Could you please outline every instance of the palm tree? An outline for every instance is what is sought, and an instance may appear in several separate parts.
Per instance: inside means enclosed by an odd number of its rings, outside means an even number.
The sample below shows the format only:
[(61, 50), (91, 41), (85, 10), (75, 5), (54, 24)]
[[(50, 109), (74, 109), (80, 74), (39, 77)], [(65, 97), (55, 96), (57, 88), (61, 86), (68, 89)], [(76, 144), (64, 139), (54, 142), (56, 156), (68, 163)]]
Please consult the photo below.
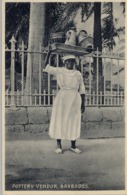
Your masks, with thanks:
[[(99, 2), (95, 2), (94, 5), (94, 9), (93, 7), (94, 13), (94, 32), (93, 30), (94, 49), (96, 52), (97, 48), (99, 52), (102, 52), (102, 37), (101, 20), (101, 3)], [(99, 58), (98, 61), (98, 73), (97, 72), (97, 60), (95, 57), (93, 60), (93, 77), (94, 83), (95, 85), (93, 86), (96, 91), (97, 75), (97, 73), (99, 77), (98, 76), (99, 80), (98, 87), (100, 91), (103, 91), (103, 81), (102, 74), (103, 76), (102, 63), (102, 58)]]
[(93, 38), (94, 42), (94, 48), (96, 51), (98, 47), (99, 51), (102, 51), (102, 37), (101, 22), (101, 3), (99, 2), (95, 2), (94, 5), (93, 9), (94, 13), (94, 27), (93, 36), (94, 40)]
[[(6, 39), (7, 41), (11, 38), (12, 34), (15, 34), (16, 38), (23, 38), (24, 35), (27, 41), (28, 33), (28, 26), (29, 28), (29, 49), (31, 50), (35, 49), (39, 50), (39, 43), (42, 43), (42, 45), (47, 45), (50, 32), (52, 32), (66, 29), (70, 24), (76, 15), (78, 9), (81, 9), (81, 21), (84, 22), (94, 13), (95, 14), (94, 21), (94, 48), (98, 48), (101, 52), (102, 46), (101, 27), (100, 23), (101, 19), (101, 2), (88, 2), (84, 3), (80, 2), (74, 3), (31, 3), (30, 20), (29, 24), (29, 17), (30, 3), (6, 3)], [(112, 3), (107, 3), (107, 6), (104, 7), (106, 12), (106, 7), (110, 7), (110, 12), (108, 17), (104, 20), (103, 27), (104, 32), (103, 35), (103, 39), (109, 39), (113, 40), (113, 22), (109, 23), (110, 19), (112, 22)], [(27, 83), (29, 82), (30, 74), (29, 70), (31, 66), (32, 74), (32, 79), (36, 89), (38, 88), (38, 57), (34, 60), (32, 65), (30, 62), (30, 56), (28, 56), (27, 71)], [(125, 3), (121, 1), (120, 5), (123, 6), (123, 13), (125, 13)], [(100, 62), (99, 67), (99, 71), (102, 75), (102, 67)], [(96, 61), (95, 64), (94, 71), (96, 77)], [(15, 17), (14, 18), (14, 13), (17, 13)], [(110, 29), (110, 33), (107, 33), (109, 29)], [(10, 16), (11, 13), (11, 18)]]
[[(117, 35), (117, 32), (115, 28), (113, 14), (113, 3), (103, 3), (103, 4), (100, 2), (86, 2), (88, 3), (82, 2), (78, 3), (66, 3), (66, 7), (65, 8), (64, 13), (61, 18), (60, 21), (58, 21), (54, 27), (54, 31), (63, 30), (64, 30), (69, 22), (74, 20), (75, 15), (76, 17), (77, 11), (77, 10), (81, 9), (81, 21), (84, 22), (94, 13), (94, 30), (93, 34), (94, 44), (94, 49), (97, 50), (97, 47), (100, 52), (102, 51), (102, 35), (104, 40), (108, 40), (110, 42), (109, 47), (111, 49), (113, 49), (113, 47), (115, 44), (113, 37)], [(100, 90), (103, 90), (102, 87), (103, 84), (102, 79), (103, 72), (102, 74), (102, 60), (103, 59), (99, 58), (99, 75), (100, 79), (99, 86)], [(94, 59), (94, 68), (93, 66), (94, 80), (96, 84), (96, 76), (97, 72), (96, 63), (96, 59)], [(101, 18), (101, 10), (103, 6), (103, 13), (107, 14), (106, 15), (106, 16), (103, 20)], [(125, 3), (121, 2), (120, 5), (123, 6), (123, 13), (125, 13)], [(102, 28), (101, 26), (101, 19), (103, 24)]]
[(102, 28), (103, 40), (107, 40), (108, 42), (107, 44), (109, 48), (109, 50), (112, 50), (115, 45), (114, 36), (117, 36), (117, 31), (115, 27), (114, 21), (113, 10), (113, 3), (103, 3), (103, 14), (106, 14), (106, 18), (105, 16), (102, 20)]
[[(76, 15), (78, 10), (81, 9), (81, 21), (84, 22), (92, 15), (93, 11), (93, 3), (90, 3), (86, 2), (88, 3), (83, 2), (85, 3), (78, 2), (74, 3), (74, 2), (72, 3), (68, 2), (70, 3), (66, 3), (64, 8), (63, 10), (63, 14), (59, 16), (61, 17), (56, 21), (52, 30), (53, 31), (64, 31), (67, 27), (70, 22), (73, 21)], [(85, 20), (84, 17), (84, 16), (86, 16)]]
[(10, 2), (5, 4), (6, 13), (5, 30), (6, 30), (5, 39), (5, 40), (7, 44), (14, 34), (15, 39), (20, 45), (22, 40), (24, 40), (27, 44), (28, 42), (28, 37), (29, 21), (30, 3), (10, 3)]
[[(30, 8), (30, 16), (29, 33), (29, 39), (28, 44), (29, 42), (28, 49), (28, 50), (33, 51), (39, 51), (39, 49), (40, 43), (44, 44), (45, 30), (45, 16), (46, 8), (45, 3), (31, 3)], [(26, 91), (29, 92), (34, 91), (36, 88), (38, 91), (38, 87), (39, 69), (39, 54), (34, 53), (30, 53), (28, 54), (27, 65), (27, 72), (26, 87)], [(32, 86), (32, 89), (29, 88)], [(30, 83), (31, 81), (31, 85)]]
[[(85, 22), (94, 12), (94, 35), (93, 33), (94, 41), (94, 46), (95, 50), (98, 48), (100, 52), (102, 49), (102, 40), (101, 19), (101, 2), (97, 2), (91, 3), (93, 2), (82, 3), (76, 2), (78, 3), (67, 3), (63, 4), (55, 3), (31, 3), (30, 21), (29, 40), (29, 49), (31, 50), (35, 49), (39, 50), (39, 43), (42, 43), (43, 46), (47, 45), (48, 41), (47, 42), (51, 29), (51, 32), (65, 30), (66, 28), (76, 15), (77, 14), (77, 10), (81, 8), (81, 18), (82, 22)], [(33, 65), (31, 65), (35, 67), (30, 69), (34, 72), (32, 72), (32, 79), (35, 87), (34, 88), (38, 89), (38, 57), (32, 57), (37, 59), (33, 61)], [(109, 19), (112, 21), (112, 3), (109, 3), (109, 5), (107, 3), (107, 8), (110, 4), (110, 15), (111, 17), (107, 17), (107, 19), (105, 19), (105, 24), (103, 29), (105, 29), (105, 32), (109, 26), (108, 23)], [(27, 71), (27, 80), (29, 80), (30, 75), (29, 77), (30, 71), (29, 73), (30, 65), (30, 59), (28, 56)], [(99, 65), (99, 74), (101, 78), (102, 72), (102, 63), (100, 58)], [(112, 22), (109, 23), (112, 24), (110, 32), (110, 39), (112, 39), (114, 30)], [(96, 81), (96, 61), (94, 61), (94, 77)], [(105, 40), (107, 34), (103, 33), (103, 37)], [(106, 9), (106, 3), (105, 5), (105, 11)], [(45, 16), (47, 15), (48, 17)]]
[[(37, 50), (35, 51), (39, 51), (39, 49), (40, 43), (43, 47), (47, 46), (48, 42), (48, 39), (50, 34), (50, 30), (58, 18), (64, 7), (64, 5), (60, 3), (31, 3), (30, 10), (30, 15), (29, 34), (29, 43), (28, 50), (32, 51)], [(30, 54), (28, 55), (27, 66), (27, 72), (26, 87), (26, 91), (33, 91), (36, 89), (38, 92), (39, 84), (39, 54), (37, 54), (33, 53), (35, 54)], [(30, 82), (32, 82), (32, 88), (31, 90), (29, 86), (31, 86)], [(32, 56), (32, 60), (31, 62), (31, 58)], [(32, 65), (31, 63), (32, 61)]]

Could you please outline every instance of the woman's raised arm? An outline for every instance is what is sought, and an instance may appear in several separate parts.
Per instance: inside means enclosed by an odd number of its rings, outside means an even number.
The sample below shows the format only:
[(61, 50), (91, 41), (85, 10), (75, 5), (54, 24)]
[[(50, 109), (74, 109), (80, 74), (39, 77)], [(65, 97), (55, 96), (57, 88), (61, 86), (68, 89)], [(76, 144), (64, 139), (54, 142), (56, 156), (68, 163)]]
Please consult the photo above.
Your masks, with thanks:
[(44, 61), (43, 68), (45, 68), (47, 66), (51, 52), (52, 52), (51, 49), (51, 47), (49, 46), (47, 54)]

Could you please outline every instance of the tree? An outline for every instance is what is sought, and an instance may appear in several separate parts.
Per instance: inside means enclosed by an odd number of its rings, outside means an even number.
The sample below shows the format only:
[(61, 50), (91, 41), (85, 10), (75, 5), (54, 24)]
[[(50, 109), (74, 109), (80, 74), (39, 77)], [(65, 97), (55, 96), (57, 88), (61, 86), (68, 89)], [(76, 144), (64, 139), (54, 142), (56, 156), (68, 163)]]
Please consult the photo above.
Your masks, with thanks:
[(28, 42), (28, 38), (29, 22), (30, 4), (31, 3), (10, 3), (10, 2), (5, 4), (6, 15), (5, 26), (6, 35), (5, 37), (5, 41), (7, 44), (14, 34), (15, 40), (20, 44), (23, 39), (27, 44)]
[[(87, 3), (89, 2), (85, 3), (86, 2), (82, 3), (80, 2), (73, 3), (75, 2), (69, 3), (71, 2), (67, 3), (66, 3), (64, 8), (63, 11), (62, 15), (60, 15), (60, 16), (54, 25), (53, 30), (54, 32), (59, 31), (63, 31), (67, 28), (69, 23), (73, 21), (74, 21), (74, 19), (76, 15), (78, 10), (81, 9), (81, 21), (84, 22), (92, 15), (93, 11), (93, 3)], [(84, 16), (86, 16), (85, 20), (84, 17)]]
[[(31, 3), (30, 11), (30, 15), (29, 34), (29, 45), (28, 50), (33, 51), (39, 51), (40, 43), (43, 47), (47, 46), (50, 33), (52, 27), (58, 18), (58, 17), (62, 11), (64, 6), (60, 3)], [(28, 55), (27, 68), (26, 90), (27, 91), (34, 92), (36, 89), (38, 92), (39, 86), (39, 54), (35, 53)], [(32, 86), (32, 89), (28, 88), (31, 86)]]
[[(94, 29), (93, 33), (94, 47), (95, 52), (98, 49), (99, 52), (102, 52), (102, 38), (101, 21), (101, 2), (95, 2), (94, 5)], [(97, 73), (98, 75), (99, 82), (98, 84), (99, 90), (103, 91), (103, 81), (102, 77), (103, 73), (102, 64), (102, 58), (99, 58), (98, 61), (98, 73), (97, 70), (97, 60), (95, 57), (93, 63), (93, 79), (95, 84), (94, 89), (96, 89), (97, 79)]]
[(102, 19), (102, 28), (103, 40), (107, 40), (108, 44), (107, 42), (107, 46), (109, 47), (109, 50), (113, 50), (113, 48), (115, 45), (114, 36), (117, 36), (117, 32), (115, 27), (113, 13), (113, 3), (103, 3), (103, 14), (107, 14), (105, 15), (107, 16)]
[[(39, 51), (39, 48), (41, 42), (43, 46), (44, 45), (45, 29), (45, 16), (46, 8), (45, 3), (31, 3), (30, 10), (30, 16), (29, 33), (29, 39), (28, 44), (29, 42), (28, 49), (30, 51)], [(30, 53), (28, 54), (27, 67), (27, 72), (26, 87), (26, 91), (29, 92), (33, 92), (35, 89), (38, 90), (38, 85), (39, 85), (38, 81), (39, 75), (39, 54), (35, 53)], [(30, 88), (32, 85), (32, 89)]]
[[(30, 4), (34, 7), (30, 17), (29, 38), (29, 49), (35, 49), (40, 50), (38, 49), (39, 45), (38, 42), (45, 46), (46, 45), (48, 44), (48, 39), (51, 31), (52, 32), (62, 31), (64, 30), (70, 25), (77, 13), (77, 9), (81, 9), (81, 21), (84, 22), (94, 13), (96, 16), (94, 22), (94, 47), (99, 49), (101, 52), (102, 46), (101, 36), (102, 34), (104, 39), (108, 39), (112, 37), (107, 36), (107, 34), (110, 24), (115, 25), (108, 20), (112, 18), (108, 16), (105, 20), (105, 26), (106, 27), (101, 30), (105, 29), (105, 33), (98, 33), (102, 31), (100, 31), (101, 25), (99, 25), (99, 23), (101, 20), (101, 9), (99, 8), (101, 4), (101, 2), (79, 2), (73, 3), (75, 2), (71, 3), (34, 3)], [(28, 36), (29, 16), (30, 5), (29, 3), (6, 3), (6, 40), (9, 40), (11, 38), (12, 34), (15, 34), (16, 38), (21, 39), (25, 34), (26, 40), (28, 40)], [(38, 62), (33, 60), (33, 64), (30, 63), (29, 56), (27, 65), (28, 73), (29, 71), (31, 66), (33, 83), (35, 86), (34, 88), (38, 87), (38, 83), (34, 82), (34, 78), (36, 74), (38, 71)], [(125, 14), (125, 3), (121, 2), (120, 5), (123, 6), (123, 11)], [(102, 75), (102, 71), (101, 64), (100, 62), (99, 71)], [(28, 79), (29, 81), (29, 73), (28, 74), (27, 73)], [(45, 9), (41, 9), (41, 7), (45, 7)], [(38, 75), (35, 80), (36, 81), (37, 81)], [(113, 33), (113, 28), (111, 29), (112, 31)], [(39, 6), (38, 8), (35, 6)], [(32, 21), (34, 18), (34, 22)], [(33, 70), (37, 69), (36, 71)], [(96, 68), (95, 71), (93, 72), (96, 72)], [(112, 13), (111, 10), (110, 13)], [(33, 35), (34, 39), (32, 37)], [(36, 23), (37, 25), (34, 24)], [(95, 65), (94, 68), (96, 67)]]
[[(6, 46), (10, 48), (11, 43), (9, 41), (11, 40), (12, 36), (14, 36), (16, 40), (16, 49), (20, 48), (21, 50), (22, 39), (25, 43), (25, 48), (27, 47), (28, 43), (28, 37), (29, 21), (30, 3), (18, 3), (6, 2), (5, 7), (5, 11), (6, 15), (5, 20), (5, 40)], [(21, 56), (17, 51), (15, 54), (15, 68), (16, 72), (21, 73), (22, 69), (21, 62)], [(11, 62), (11, 57), (9, 52), (6, 52), (5, 57), (6, 61), (5, 66), (5, 68), (9, 69), (11, 65), (10, 60)], [(27, 57), (25, 52), (24, 74), (25, 77), (26, 75), (26, 61)]]
[[(14, 36), (15, 38), (18, 43), (21, 44), (21, 41), (24, 40), (26, 44), (27, 43), (28, 43), (29, 26), (30, 12), (30, 3), (6, 3), (6, 19), (5, 23), (6, 29), (6, 42), (7, 44), (14, 34)], [(47, 17), (45, 18), (46, 28), (45, 44), (47, 45), (48, 41), (48, 36), (52, 30), (53, 27), (55, 22), (56, 22), (61, 13), (62, 13), (65, 6), (65, 4), (63, 3), (59, 3), (55, 2), (57, 3), (47, 3), (45, 4), (46, 8), (46, 15)]]
[[(102, 37), (103, 35), (103, 40), (107, 40), (109, 43), (109, 45), (108, 45), (110, 49), (113, 49), (114, 44), (115, 46), (114, 36), (117, 36), (117, 32), (115, 27), (113, 15), (113, 3), (109, 3), (93, 2), (94, 3), (88, 2), (83, 2), (81, 3), (67, 3), (63, 14), (60, 21), (56, 24), (55, 29), (58, 30), (65, 29), (68, 23), (68, 22), (73, 21), (77, 13), (77, 10), (81, 9), (81, 21), (84, 22), (94, 13), (94, 30), (93, 35), (94, 45), (94, 49), (97, 50), (97, 47), (99, 51), (102, 52)], [(102, 60), (103, 59), (99, 58), (99, 82), (99, 86), (100, 90), (104, 90), (102, 88), (103, 83), (101, 78), (102, 78), (103, 73), (102, 64)], [(96, 63), (96, 59), (94, 59), (94, 68), (93, 66), (94, 81), (96, 81), (97, 67)], [(120, 5), (123, 6), (123, 13), (125, 13), (125, 3), (121, 2)], [(103, 19), (103, 21), (101, 17), (102, 13), (102, 6), (103, 8), (103, 13), (107, 15)], [(101, 22), (102, 20), (103, 25), (102, 27)]]

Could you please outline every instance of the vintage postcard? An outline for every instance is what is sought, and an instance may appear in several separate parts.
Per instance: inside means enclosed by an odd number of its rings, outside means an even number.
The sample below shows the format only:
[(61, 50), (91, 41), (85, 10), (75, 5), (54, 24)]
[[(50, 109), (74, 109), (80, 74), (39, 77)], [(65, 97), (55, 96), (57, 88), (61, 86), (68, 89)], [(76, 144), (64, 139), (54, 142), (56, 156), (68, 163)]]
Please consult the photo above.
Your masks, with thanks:
[(125, 108), (126, 100), (126, 54), (126, 1), (38, 1), (2, 0), (2, 84), (3, 88), (2, 93), (2, 144), (3, 148), (2, 153), (2, 195), (55, 194), (107, 194), (122, 195), (127, 194), (126, 187), (126, 146), (125, 148), (126, 138)]

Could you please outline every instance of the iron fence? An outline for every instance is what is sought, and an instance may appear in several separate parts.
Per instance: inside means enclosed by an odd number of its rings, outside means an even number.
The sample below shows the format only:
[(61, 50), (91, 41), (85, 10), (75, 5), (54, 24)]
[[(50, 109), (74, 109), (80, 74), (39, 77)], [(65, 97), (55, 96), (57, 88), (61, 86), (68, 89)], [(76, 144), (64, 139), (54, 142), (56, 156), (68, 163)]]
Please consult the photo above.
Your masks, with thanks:
[[(45, 48), (40, 48), (40, 51), (29, 51), (25, 46), (23, 40), (20, 48), (16, 48), (16, 41), (13, 37), (10, 41), (11, 44), (10, 49), (6, 46), (5, 53), (6, 53), (5, 58), (6, 71), (5, 72), (5, 106), (18, 106), (16, 107), (25, 106), (52, 106), (54, 99), (59, 88), (56, 81), (55, 77), (44, 72), (43, 71), (42, 63), (43, 59), (42, 56), (46, 54)], [(86, 89), (86, 106), (124, 106), (124, 80), (125, 76), (124, 75), (125, 61), (124, 56), (119, 56), (121, 55), (112, 52), (108, 53), (100, 53), (97, 49), (97, 51), (87, 55), (80, 57), (79, 62), (79, 68), (83, 76), (84, 82)], [(32, 82), (32, 75), (30, 74), (29, 82), (29, 86), (27, 86), (27, 76), (26, 72), (28, 71), (27, 66), (27, 59), (30, 53), (32, 61), (32, 57), (35, 53), (39, 55), (38, 87), (32, 88), (33, 83)], [(50, 59), (50, 64), (52, 56), (55, 56), (55, 62), (56, 66), (60, 66), (59, 54), (53, 53)], [(102, 70), (101, 75), (99, 70), (100, 62), (102, 66)], [(31, 66), (29, 70), (31, 72)], [(26, 89), (32, 89), (27, 91)], [(96, 65), (96, 71), (95, 68), (95, 63)]]

